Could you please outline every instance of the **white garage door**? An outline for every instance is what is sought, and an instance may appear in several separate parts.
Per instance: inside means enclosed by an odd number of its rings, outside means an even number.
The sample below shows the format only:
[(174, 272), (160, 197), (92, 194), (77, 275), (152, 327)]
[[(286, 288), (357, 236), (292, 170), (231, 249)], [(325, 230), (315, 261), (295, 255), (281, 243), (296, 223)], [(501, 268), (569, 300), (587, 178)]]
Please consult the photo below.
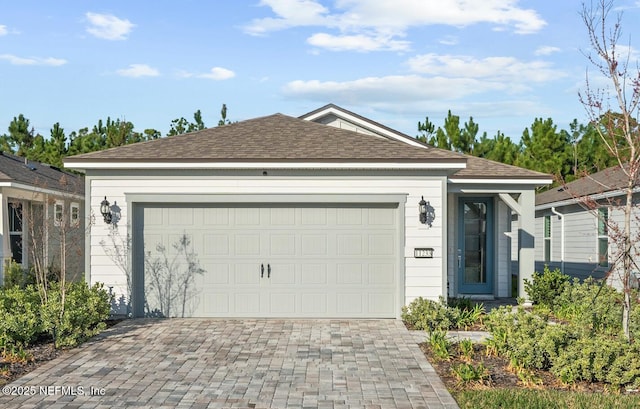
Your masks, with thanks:
[(142, 210), (145, 263), (145, 312), (171, 316), (224, 317), (396, 317), (398, 301), (398, 256), (397, 205), (366, 205), (329, 206), (325, 205), (269, 206), (229, 206), (224, 207), (199, 205), (173, 206), (145, 205)]

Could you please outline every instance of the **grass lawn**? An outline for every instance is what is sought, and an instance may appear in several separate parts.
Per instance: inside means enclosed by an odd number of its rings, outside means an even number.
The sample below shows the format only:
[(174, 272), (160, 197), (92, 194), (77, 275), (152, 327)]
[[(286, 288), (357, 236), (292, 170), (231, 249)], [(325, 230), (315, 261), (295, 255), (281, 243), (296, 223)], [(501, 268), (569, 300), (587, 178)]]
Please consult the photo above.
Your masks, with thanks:
[(512, 408), (517, 409), (523, 408), (530, 409), (551, 409), (555, 408), (562, 409), (569, 408), (574, 409), (593, 409), (602, 408), (631, 409), (640, 407), (640, 396), (634, 395), (605, 394), (586, 392), (515, 388), (505, 388), (501, 389), (471, 390), (451, 392), (461, 409), (501, 408), (506, 409)]

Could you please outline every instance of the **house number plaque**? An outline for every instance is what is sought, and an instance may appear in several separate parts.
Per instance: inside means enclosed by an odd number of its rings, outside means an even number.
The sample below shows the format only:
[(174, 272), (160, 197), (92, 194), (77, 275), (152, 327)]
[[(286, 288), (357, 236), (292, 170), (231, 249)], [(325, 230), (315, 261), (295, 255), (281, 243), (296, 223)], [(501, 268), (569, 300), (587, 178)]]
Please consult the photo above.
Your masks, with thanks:
[(433, 258), (434, 249), (432, 248), (414, 248), (414, 258)]

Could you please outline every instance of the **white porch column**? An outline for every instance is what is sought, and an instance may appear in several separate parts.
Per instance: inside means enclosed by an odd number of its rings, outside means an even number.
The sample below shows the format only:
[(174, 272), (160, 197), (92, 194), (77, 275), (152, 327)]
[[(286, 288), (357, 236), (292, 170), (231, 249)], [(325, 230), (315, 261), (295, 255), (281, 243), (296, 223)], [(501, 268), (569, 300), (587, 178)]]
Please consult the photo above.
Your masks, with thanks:
[(534, 242), (535, 232), (535, 190), (526, 190), (521, 192), (518, 201), (521, 211), (518, 218), (518, 254), (519, 264), (518, 287), (518, 296), (524, 298), (525, 302), (529, 302), (525, 291), (524, 284), (525, 279), (531, 281), (535, 266)]
[(0, 285), (4, 285), (4, 270), (5, 260), (10, 259), (11, 255), (9, 234), (8, 217), (8, 207), (7, 196), (0, 191)]

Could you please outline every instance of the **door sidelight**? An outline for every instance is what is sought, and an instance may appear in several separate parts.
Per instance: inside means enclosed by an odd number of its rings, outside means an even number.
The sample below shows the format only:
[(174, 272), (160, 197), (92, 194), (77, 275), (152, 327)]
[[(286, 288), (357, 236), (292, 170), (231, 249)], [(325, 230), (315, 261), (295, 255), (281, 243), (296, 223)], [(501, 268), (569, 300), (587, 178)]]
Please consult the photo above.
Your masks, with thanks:
[(269, 263), (268, 265), (268, 269), (267, 267), (268, 274), (268, 278), (270, 278), (271, 272), (271, 268)]
[(261, 272), (260, 277), (263, 278), (264, 274), (264, 266), (265, 265), (261, 264)]

